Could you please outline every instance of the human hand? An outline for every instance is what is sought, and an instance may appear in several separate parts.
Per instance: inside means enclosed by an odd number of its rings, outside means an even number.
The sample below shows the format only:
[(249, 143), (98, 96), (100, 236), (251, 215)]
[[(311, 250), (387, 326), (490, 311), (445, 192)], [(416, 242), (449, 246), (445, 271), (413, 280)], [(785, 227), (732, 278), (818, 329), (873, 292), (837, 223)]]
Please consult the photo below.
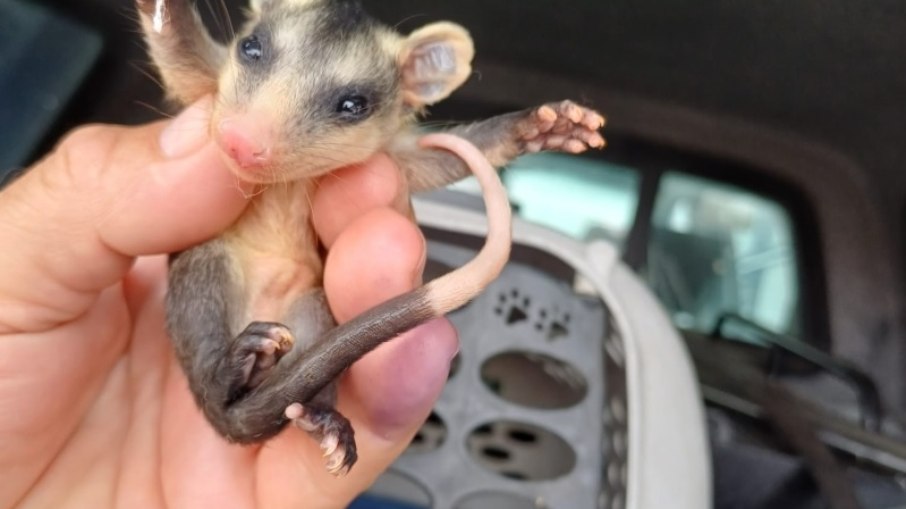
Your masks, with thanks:
[[(429, 412), (442, 388), (458, 341), (448, 321), (436, 320), (386, 344), (356, 363), (341, 381), (339, 409), (355, 426), (360, 459), (347, 477), (335, 478), (326, 473), (318, 445), (300, 430), (290, 428), (262, 446), (231, 446), (214, 432), (195, 405), (164, 330), (165, 253), (181, 250), (216, 235), (240, 214), (247, 202), (207, 134), (210, 100), (193, 105), (176, 120), (134, 128), (99, 126), (75, 130), (57, 149), (0, 194), (0, 434), (0, 507), (284, 507), (343, 508), (400, 454)], [(336, 318), (343, 322), (375, 304), (418, 285), (425, 255), (424, 240), (411, 221), (403, 179), (387, 157), (378, 156), (361, 167), (340, 170), (337, 178), (326, 179), (313, 200), (315, 227), (329, 250), (325, 270), (325, 289)]]

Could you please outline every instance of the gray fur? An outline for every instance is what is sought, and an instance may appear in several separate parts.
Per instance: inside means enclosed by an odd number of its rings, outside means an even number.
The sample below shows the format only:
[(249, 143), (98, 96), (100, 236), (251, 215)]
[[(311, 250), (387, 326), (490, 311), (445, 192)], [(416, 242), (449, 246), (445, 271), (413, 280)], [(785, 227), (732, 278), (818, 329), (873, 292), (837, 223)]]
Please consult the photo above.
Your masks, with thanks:
[[(274, 405), (266, 394), (260, 398), (272, 411), (264, 412), (255, 405), (249, 410), (245, 393), (237, 397), (236, 392), (243, 384), (240, 362), (231, 355), (236, 344), (242, 337), (242, 332), (237, 330), (233, 317), (242, 316), (245, 298), (234, 277), (237, 267), (225, 243), (219, 238), (172, 256), (166, 305), (168, 330), (173, 340), (174, 349), (198, 404), (208, 419), (221, 434), (233, 441), (248, 442), (275, 434), (287, 423), (282, 414), (288, 403)], [(295, 345), (280, 361), (273, 378), (289, 378), (297, 366), (306, 362), (305, 353), (336, 326), (327, 304), (323, 290), (317, 287), (294, 302), (284, 321), (294, 333)], [(312, 399), (325, 406), (333, 406), (336, 388), (327, 379), (316, 387), (305, 401)], [(266, 413), (269, 417), (262, 424), (261, 417)], [(261, 392), (269, 392), (263, 386)]]
[(216, 239), (171, 257), (169, 272), (169, 285), (166, 299), (167, 317), (167, 327), (173, 340), (174, 351), (187, 376), (190, 388), (205, 388), (194, 392), (199, 406), (225, 405), (229, 397), (230, 377), (223, 377), (230, 344), (226, 339), (235, 336), (231, 330), (231, 318), (243, 304), (244, 299), (236, 283), (230, 275), (233, 263), (223, 241)]

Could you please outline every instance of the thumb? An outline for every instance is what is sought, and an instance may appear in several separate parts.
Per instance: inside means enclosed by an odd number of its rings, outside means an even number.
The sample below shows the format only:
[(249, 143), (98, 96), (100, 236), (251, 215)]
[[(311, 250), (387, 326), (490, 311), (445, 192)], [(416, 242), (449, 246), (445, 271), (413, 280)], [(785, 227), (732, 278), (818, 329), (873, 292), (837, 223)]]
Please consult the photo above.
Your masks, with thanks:
[(174, 120), (139, 127), (95, 126), (81, 128), (69, 134), (55, 150), (0, 194), (0, 265), (6, 275), (0, 279), (0, 333), (44, 330), (79, 316), (89, 308), (100, 291), (122, 279), (136, 256), (178, 251), (214, 236), (237, 218), (247, 202), (236, 177), (232, 175), (208, 134), (212, 102), (208, 97), (190, 107)]

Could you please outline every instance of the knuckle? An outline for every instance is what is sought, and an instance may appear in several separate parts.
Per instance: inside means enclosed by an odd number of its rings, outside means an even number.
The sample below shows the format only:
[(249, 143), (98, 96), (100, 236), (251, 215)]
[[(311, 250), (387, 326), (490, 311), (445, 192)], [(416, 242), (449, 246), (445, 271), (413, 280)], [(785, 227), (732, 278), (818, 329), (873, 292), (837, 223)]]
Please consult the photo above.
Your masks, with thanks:
[(76, 128), (64, 136), (55, 148), (54, 153), (62, 171), (57, 172), (57, 177), (63, 179), (63, 183), (69, 185), (87, 181), (93, 181), (95, 177), (99, 177), (109, 165), (122, 132), (122, 128), (113, 126), (94, 124)]
[(119, 136), (119, 129), (111, 126), (95, 124), (79, 127), (65, 135), (57, 146), (56, 151), (70, 161), (83, 165), (95, 164), (106, 157), (114, 146)]

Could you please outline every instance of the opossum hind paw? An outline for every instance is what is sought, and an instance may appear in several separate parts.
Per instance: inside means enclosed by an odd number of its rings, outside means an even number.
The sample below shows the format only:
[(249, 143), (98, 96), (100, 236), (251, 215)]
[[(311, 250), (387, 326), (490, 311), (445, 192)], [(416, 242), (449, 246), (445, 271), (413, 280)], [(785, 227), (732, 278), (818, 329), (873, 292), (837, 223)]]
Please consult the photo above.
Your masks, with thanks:
[(305, 406), (295, 403), (286, 408), (285, 414), (294, 424), (318, 441), (326, 459), (326, 470), (337, 477), (347, 474), (357, 460), (357, 453), (353, 430), (348, 420), (333, 408), (314, 406)]
[(241, 388), (247, 390), (258, 386), (266, 377), (282, 356), (292, 348), (294, 343), (293, 335), (287, 327), (279, 323), (267, 322), (252, 322), (234, 341), (232, 351), (234, 366), (241, 374)]
[(605, 144), (605, 140), (598, 131), (605, 125), (605, 118), (597, 112), (568, 100), (557, 103), (546, 104), (538, 108), (521, 123), (520, 130), (520, 137), (528, 152), (538, 152), (544, 150), (558, 150), (571, 153), (580, 153), (589, 148), (602, 148)]

